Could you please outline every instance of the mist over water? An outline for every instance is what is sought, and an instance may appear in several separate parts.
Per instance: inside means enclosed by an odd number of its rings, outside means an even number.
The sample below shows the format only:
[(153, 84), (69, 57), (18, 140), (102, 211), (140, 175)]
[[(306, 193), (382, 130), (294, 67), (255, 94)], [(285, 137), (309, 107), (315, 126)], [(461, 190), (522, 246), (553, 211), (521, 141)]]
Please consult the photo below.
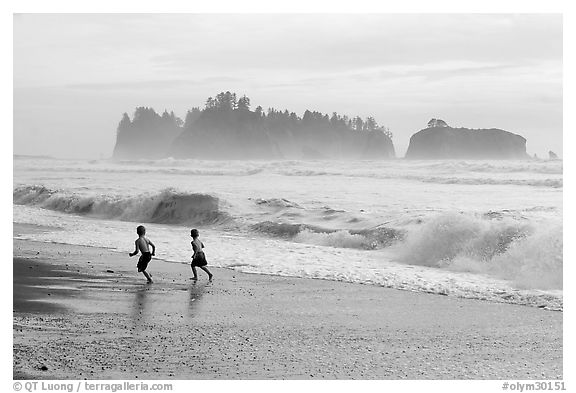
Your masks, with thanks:
[(149, 234), (159, 246), (159, 257), (168, 261), (186, 263), (190, 255), (188, 233), (191, 226), (200, 227), (210, 264), (252, 272), (341, 280), (459, 296), (543, 306), (556, 309), (562, 308), (562, 161), (404, 161), (207, 161), (191, 160), (79, 161), (18, 158), (14, 160), (14, 222), (59, 226), (64, 230), (28, 236), (37, 240), (110, 247), (123, 251), (130, 248), (136, 224), (148, 223)]

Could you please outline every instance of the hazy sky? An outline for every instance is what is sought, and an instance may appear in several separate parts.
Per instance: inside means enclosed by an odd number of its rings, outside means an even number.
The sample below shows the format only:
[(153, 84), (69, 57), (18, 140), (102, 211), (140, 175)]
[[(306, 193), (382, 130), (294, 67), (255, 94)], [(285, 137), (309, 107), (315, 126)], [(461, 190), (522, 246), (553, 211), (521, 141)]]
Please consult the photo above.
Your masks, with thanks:
[(403, 156), (412, 134), (425, 127), (431, 117), (441, 118), (451, 126), (475, 128), (500, 128), (526, 136), (528, 153), (546, 156), (549, 149), (562, 154), (562, 18), (560, 14), (505, 15), (501, 14), (306, 14), (251, 14), (236, 15), (214, 14), (22, 14), (14, 16), (14, 154), (43, 154), (61, 157), (110, 157), (114, 145), (117, 126), (123, 112), (133, 113), (135, 106), (150, 106), (160, 112), (167, 108), (183, 118), (188, 108), (203, 105), (207, 97), (228, 90), (249, 96), (253, 107), (288, 109), (301, 115), (305, 109), (373, 117), (393, 132), (397, 155)]

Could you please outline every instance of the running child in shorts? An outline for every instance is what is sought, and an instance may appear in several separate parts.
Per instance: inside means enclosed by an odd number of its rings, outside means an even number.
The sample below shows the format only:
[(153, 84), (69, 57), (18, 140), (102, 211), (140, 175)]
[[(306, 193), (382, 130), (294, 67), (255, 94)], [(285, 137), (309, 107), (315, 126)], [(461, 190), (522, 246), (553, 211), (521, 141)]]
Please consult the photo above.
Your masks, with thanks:
[(196, 267), (198, 267), (207, 273), (210, 281), (213, 279), (213, 274), (206, 268), (207, 262), (204, 251), (203, 252), (204, 245), (199, 238), (199, 231), (196, 229), (191, 229), (191, 236), (193, 239), (191, 243), (193, 249), (193, 253), (192, 258), (191, 267), (193, 274), (192, 280), (197, 281), (198, 277), (197, 274)]
[[(142, 272), (146, 278), (148, 283), (152, 283), (153, 282), (150, 274), (146, 272), (146, 269), (153, 256), (155, 255), (155, 246), (149, 239), (145, 237), (146, 231), (145, 226), (139, 225), (136, 230), (139, 237), (135, 242), (135, 251), (129, 254), (130, 257), (137, 255), (140, 251), (142, 253), (137, 264), (138, 272)], [(150, 252), (149, 246), (153, 247), (152, 248), (152, 252)]]

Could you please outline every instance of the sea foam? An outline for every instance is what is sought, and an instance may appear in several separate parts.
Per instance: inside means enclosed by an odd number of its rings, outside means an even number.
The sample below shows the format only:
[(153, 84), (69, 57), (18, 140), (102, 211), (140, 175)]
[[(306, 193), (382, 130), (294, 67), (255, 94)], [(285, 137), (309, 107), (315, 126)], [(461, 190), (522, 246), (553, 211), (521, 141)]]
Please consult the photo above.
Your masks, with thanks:
[(514, 281), (520, 287), (547, 289), (562, 289), (562, 270), (563, 266), (562, 249), (562, 226), (560, 222), (540, 225), (510, 218), (491, 219), (468, 214), (444, 213), (431, 218), (420, 227), (409, 232), (405, 241), (396, 247), (398, 260), (405, 263), (453, 270), (487, 274)]

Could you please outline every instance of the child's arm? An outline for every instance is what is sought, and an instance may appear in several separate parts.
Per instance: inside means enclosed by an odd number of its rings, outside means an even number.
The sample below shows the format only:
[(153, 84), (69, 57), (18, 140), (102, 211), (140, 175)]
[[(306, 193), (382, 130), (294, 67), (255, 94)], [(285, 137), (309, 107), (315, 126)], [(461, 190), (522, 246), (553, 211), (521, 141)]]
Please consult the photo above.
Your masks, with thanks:
[(148, 239), (148, 244), (152, 247), (152, 251), (151, 255), (154, 256), (155, 254), (155, 250), (156, 248), (154, 244)]
[(138, 242), (138, 240), (136, 240), (135, 243), (135, 251), (131, 253), (129, 253), (130, 258), (131, 257), (137, 255), (139, 251)]

